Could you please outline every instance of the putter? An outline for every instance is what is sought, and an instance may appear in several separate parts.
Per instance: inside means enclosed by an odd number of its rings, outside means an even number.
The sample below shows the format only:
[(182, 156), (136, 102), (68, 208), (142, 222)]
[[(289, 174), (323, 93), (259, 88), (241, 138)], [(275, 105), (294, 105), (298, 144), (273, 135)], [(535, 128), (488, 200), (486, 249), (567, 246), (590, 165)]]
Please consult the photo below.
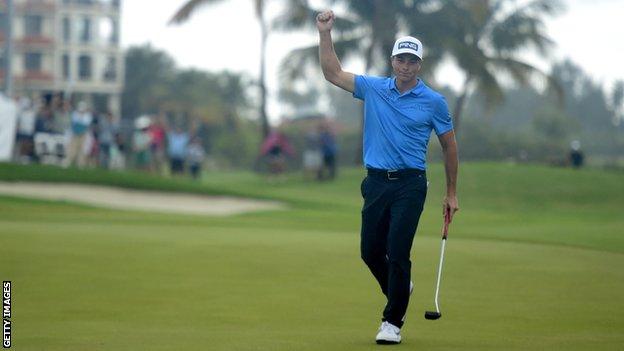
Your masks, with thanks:
[(432, 320), (438, 320), (441, 316), (438, 300), (442, 269), (444, 257), (445, 247), (446, 242), (448, 233), (448, 229), (450, 218), (449, 208), (445, 213), (444, 223), (442, 237), (441, 252), (438, 270), (436, 286), (435, 295), (435, 303), (436, 311), (425, 311), (425, 319)]

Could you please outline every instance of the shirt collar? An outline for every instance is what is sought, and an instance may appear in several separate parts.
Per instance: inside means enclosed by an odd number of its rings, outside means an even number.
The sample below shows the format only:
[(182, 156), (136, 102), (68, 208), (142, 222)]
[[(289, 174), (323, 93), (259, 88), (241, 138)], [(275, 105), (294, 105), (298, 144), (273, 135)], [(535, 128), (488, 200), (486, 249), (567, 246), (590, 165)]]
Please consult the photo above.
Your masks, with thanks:
[(392, 77), (388, 79), (388, 83), (387, 87), (389, 90), (393, 90), (397, 92), (400, 95), (405, 95), (410, 94), (419, 95), (421, 91), (424, 87), (425, 85), (422, 79), (418, 77), (418, 81), (416, 85), (410, 90), (402, 94), (401, 94), (396, 86), (396, 77)]

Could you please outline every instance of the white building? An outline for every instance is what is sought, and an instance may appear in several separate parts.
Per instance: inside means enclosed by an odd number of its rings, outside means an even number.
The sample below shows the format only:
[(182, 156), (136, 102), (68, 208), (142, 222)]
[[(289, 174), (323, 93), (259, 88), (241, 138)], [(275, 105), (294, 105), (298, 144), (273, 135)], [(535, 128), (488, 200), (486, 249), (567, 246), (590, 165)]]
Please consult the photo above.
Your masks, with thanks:
[[(13, 96), (27, 96), (63, 93), (74, 101), (85, 100), (91, 103), (97, 110), (110, 109), (114, 114), (119, 115), (124, 73), (124, 61), (120, 43), (120, 0), (14, 0), (14, 15), (12, 21), (13, 52), (11, 66), (13, 81)], [(4, 81), (4, 62), (5, 26), (7, 18), (7, 7), (6, 0), (0, 0), (0, 46), (2, 53), (0, 58), (1, 80)]]

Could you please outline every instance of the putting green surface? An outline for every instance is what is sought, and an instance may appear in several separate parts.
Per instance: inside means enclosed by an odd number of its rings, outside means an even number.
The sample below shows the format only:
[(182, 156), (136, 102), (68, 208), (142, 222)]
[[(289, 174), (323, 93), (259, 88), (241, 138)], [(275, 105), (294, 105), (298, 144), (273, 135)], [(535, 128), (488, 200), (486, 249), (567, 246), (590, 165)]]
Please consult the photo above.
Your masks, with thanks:
[[(336, 183), (307, 183), (294, 176), (273, 185), (249, 173), (208, 174), (199, 186), (206, 192), (245, 194), (289, 202), (291, 209), (220, 218), (113, 211), (72, 204), (0, 197), (0, 278), (12, 281), (13, 348), (17, 350), (375, 350), (386, 347), (373, 344), (384, 300), (379, 288), (359, 257), (360, 170), (344, 170)], [(462, 165), (460, 180), (460, 211), (453, 222), (447, 247), (441, 295), (442, 318), (436, 322), (423, 319), (424, 310), (432, 309), (436, 267), (439, 253), (443, 170), (433, 164), (428, 175), (432, 183), (412, 253), (412, 273), (416, 286), (402, 333), (403, 343), (395, 348), (409, 350), (622, 350), (624, 335), (624, 173), (482, 163)], [(0, 174), (20, 174), (24, 179), (45, 180), (46, 168), (28, 168), (0, 165)], [(92, 182), (107, 183), (108, 174)], [(79, 172), (68, 170), (70, 177), (79, 178)]]

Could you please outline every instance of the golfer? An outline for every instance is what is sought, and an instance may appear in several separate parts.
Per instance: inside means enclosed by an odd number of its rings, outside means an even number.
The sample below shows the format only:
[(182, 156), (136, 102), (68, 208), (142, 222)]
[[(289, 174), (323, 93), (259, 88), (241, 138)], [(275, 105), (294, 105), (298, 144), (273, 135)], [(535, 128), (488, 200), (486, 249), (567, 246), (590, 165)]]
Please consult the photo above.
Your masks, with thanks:
[(403, 325), (410, 295), (413, 285), (410, 278), (411, 265), (410, 251), (427, 192), (426, 165), (426, 153), (431, 132), (435, 131), (443, 149), (446, 174), (446, 195), (443, 201), (443, 215), (448, 215), (450, 221), (458, 208), (456, 193), (456, 182), (458, 166), (457, 148), (450, 114), (444, 97), (430, 88), (418, 77), (423, 57), (423, 47), (418, 39), (411, 37), (402, 37), (395, 42), (391, 56), (394, 77), (387, 78), (359, 75), (343, 71), (334, 49), (331, 34), (335, 18), (332, 10), (317, 14), (316, 23), (320, 38), (319, 50), (321, 67), (325, 78), (334, 85), (352, 93), (354, 97), (364, 101), (363, 161), (368, 172), (361, 185), (361, 192), (364, 199), (361, 230), (361, 256), (378, 282), (387, 301), (383, 314), (382, 323), (376, 338), (376, 343), (387, 344), (401, 343), (400, 329)]

